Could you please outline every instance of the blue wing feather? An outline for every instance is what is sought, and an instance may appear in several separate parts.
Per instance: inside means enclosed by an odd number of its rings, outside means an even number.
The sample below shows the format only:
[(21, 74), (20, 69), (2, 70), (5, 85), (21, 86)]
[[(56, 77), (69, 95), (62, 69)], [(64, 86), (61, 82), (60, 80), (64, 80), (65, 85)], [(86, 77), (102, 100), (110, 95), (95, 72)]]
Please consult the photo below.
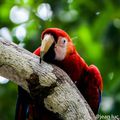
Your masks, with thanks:
[(29, 94), (19, 86), (18, 89), (18, 97), (17, 101), (16, 108), (15, 120), (26, 120), (27, 116), (29, 103), (30, 99), (31, 99)]

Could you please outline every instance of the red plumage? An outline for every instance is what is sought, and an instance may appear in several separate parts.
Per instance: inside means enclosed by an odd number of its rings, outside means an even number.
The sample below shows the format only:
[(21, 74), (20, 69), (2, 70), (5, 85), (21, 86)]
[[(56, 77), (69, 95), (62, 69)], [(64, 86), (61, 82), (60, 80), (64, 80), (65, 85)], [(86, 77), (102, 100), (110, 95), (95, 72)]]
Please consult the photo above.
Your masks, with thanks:
[(69, 40), (67, 41), (71, 41), (71, 39), (69, 35), (64, 31), (60, 29), (56, 28), (49, 28), (47, 29), (42, 32), (41, 39), (43, 39), (44, 35), (47, 34), (51, 34), (56, 38), (54, 39), (58, 39), (59, 36), (65, 37)]

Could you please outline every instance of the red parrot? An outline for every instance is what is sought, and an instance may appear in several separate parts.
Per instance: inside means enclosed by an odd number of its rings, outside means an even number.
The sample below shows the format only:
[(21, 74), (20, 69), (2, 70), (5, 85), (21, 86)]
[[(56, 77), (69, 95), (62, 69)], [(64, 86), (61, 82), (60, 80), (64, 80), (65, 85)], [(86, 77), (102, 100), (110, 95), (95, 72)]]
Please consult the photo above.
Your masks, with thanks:
[[(101, 75), (98, 69), (95, 65), (92, 65), (88, 66), (81, 56), (80, 56), (76, 50), (74, 45), (69, 35), (64, 31), (60, 29), (56, 28), (49, 28), (45, 30), (44, 30), (41, 36), (42, 41), (41, 45), (42, 46), (35, 50), (34, 54), (41, 56), (42, 59), (48, 63), (50, 63), (54, 64), (64, 70), (69, 76), (76, 85), (88, 103), (95, 114), (97, 114), (99, 106), (101, 99), (101, 93), (103, 88), (103, 84)], [(23, 110), (24, 111), (23, 113), (27, 113), (28, 115), (29, 116), (33, 117), (33, 119), (31, 120), (36, 120), (38, 119), (32, 116), (36, 116), (35, 115), (41, 120), (52, 120), (55, 116), (56, 115), (51, 116), (54, 117), (51, 119), (50, 119), (51, 113), (46, 110), (46, 109), (42, 107), (44, 112), (44, 113), (38, 110), (41, 108), (38, 109), (37, 107), (33, 107), (34, 102), (33, 102), (28, 94), (21, 88), (19, 88), (19, 97), (21, 93), (24, 97), (26, 97), (27, 96), (29, 96), (27, 101), (26, 103), (24, 102), (25, 105), (22, 105), (22, 103), (19, 98), (18, 100), (16, 120), (20, 120), (21, 119), (18, 119), (21, 115)], [(38, 115), (33, 112), (35, 112), (38, 111), (43, 114), (42, 118), (41, 115), (37, 116)], [(45, 115), (46, 116), (47, 115), (46, 119), (44, 116)], [(22, 118), (22, 120), (26, 120), (24, 119)], [(20, 91), (24, 91), (24, 92), (22, 92)], [(30, 120), (32, 119), (27, 119)], [(25, 96), (24, 95), (25, 92), (25, 95)]]

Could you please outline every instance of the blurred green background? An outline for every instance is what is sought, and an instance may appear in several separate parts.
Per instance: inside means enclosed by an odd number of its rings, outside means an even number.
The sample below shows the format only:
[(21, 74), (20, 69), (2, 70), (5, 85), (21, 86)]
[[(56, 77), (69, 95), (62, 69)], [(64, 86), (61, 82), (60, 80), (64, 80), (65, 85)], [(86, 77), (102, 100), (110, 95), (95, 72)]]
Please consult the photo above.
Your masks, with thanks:
[[(0, 35), (6, 39), (14, 42), (32, 52), (40, 45), (40, 37), (41, 33), (45, 28), (52, 27), (57, 27), (65, 30), (71, 37), (78, 51), (88, 64), (95, 64), (100, 70), (103, 77), (104, 87), (102, 98), (102, 102), (100, 108), (99, 114), (104, 115), (120, 115), (120, 0), (63, 0), (57, 1), (59, 0), (0, 0)], [(4, 78), (0, 77), (0, 120), (14, 120), (15, 109), (17, 94), (17, 85)]]

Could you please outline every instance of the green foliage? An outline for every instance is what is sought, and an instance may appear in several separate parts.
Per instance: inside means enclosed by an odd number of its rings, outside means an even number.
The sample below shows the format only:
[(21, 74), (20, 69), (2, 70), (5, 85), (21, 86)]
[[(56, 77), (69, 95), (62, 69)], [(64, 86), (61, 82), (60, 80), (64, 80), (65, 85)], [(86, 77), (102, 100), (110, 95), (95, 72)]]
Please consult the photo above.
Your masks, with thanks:
[[(65, 30), (71, 37), (79, 53), (85, 60), (89, 64), (95, 64), (100, 70), (103, 77), (104, 84), (103, 95), (103, 99), (100, 111), (101, 114), (110, 114), (119, 115), (120, 111), (120, 68), (120, 9), (119, 4), (120, 6), (120, 1), (114, 0), (108, 0), (104, 1), (98, 0), (90, 0), (92, 1), (86, 0), (63, 0), (59, 1), (49, 0), (42, 1), (36, 0), (5, 0), (0, 2), (0, 35), (6, 38), (6, 39), (10, 39), (32, 52), (40, 45), (40, 37), (41, 33), (45, 28), (52, 27), (57, 27)], [(16, 88), (17, 86), (11, 83), (8, 83), (4, 85), (0, 85), (0, 119), (5, 120), (10, 120), (14, 119), (15, 106), (15, 102), (17, 97), (17, 92)], [(20, 13), (21, 9), (24, 9), (22, 13)], [(14, 9), (17, 12), (13, 14)], [(18, 16), (15, 16), (16, 13)]]

